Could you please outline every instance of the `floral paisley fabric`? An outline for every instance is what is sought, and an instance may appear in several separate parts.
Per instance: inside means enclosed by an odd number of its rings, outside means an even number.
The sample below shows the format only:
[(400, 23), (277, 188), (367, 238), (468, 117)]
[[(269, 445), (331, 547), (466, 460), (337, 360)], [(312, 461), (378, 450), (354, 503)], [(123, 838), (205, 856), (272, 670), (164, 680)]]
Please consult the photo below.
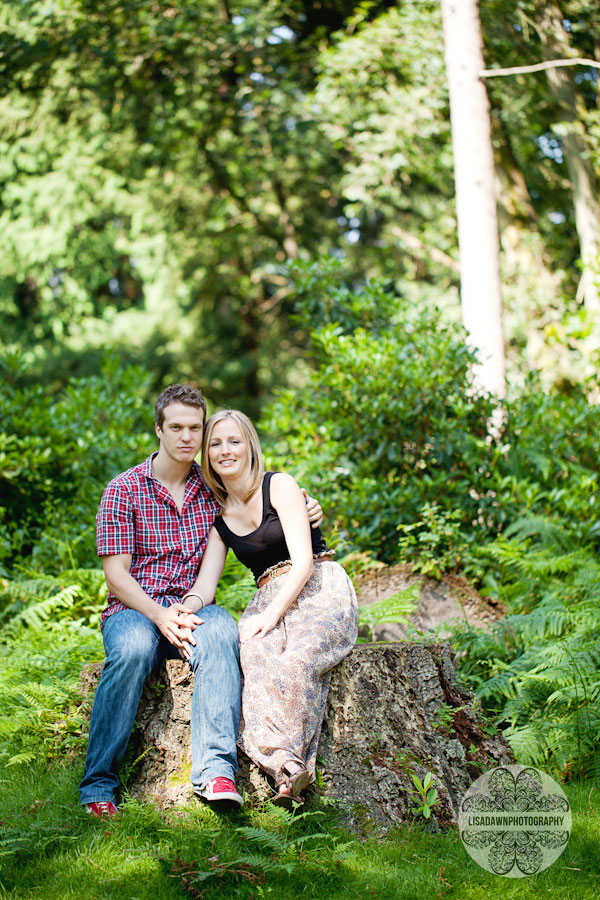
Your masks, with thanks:
[[(278, 782), (282, 766), (291, 759), (307, 766), (313, 779), (318, 744), (332, 670), (350, 651), (356, 642), (358, 615), (356, 596), (352, 583), (341, 566), (334, 561), (316, 561), (313, 574), (294, 603), (272, 631), (262, 638), (256, 637), (241, 645), (240, 660), (244, 678), (242, 697), (242, 716), (238, 744), (250, 758)], [(274, 578), (256, 592), (240, 620), (245, 621), (264, 610), (282, 586), (285, 574)]]

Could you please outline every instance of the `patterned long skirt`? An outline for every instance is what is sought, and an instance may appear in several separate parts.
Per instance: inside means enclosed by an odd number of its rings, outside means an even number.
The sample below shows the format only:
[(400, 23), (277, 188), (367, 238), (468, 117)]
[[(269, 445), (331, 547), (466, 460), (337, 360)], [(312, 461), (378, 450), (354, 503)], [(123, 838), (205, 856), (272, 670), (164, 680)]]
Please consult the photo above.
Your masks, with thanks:
[[(351, 650), (356, 641), (358, 613), (355, 591), (343, 568), (334, 561), (316, 561), (312, 575), (295, 601), (273, 630), (262, 638), (256, 637), (241, 645), (240, 658), (244, 679), (242, 698), (242, 716), (238, 744), (251, 759), (279, 783), (282, 766), (291, 759), (307, 766), (313, 779), (318, 744), (332, 670)], [(256, 592), (240, 620), (245, 621), (264, 610), (280, 589), (287, 573), (271, 580)]]

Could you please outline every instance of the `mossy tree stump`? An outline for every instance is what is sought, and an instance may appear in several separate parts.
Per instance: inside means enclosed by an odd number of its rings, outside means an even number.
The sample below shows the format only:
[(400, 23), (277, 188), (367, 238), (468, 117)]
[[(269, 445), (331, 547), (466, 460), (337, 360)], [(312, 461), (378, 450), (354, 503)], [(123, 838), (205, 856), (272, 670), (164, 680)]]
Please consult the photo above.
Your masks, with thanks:
[[(434, 808), (433, 819), (441, 824), (455, 821), (462, 794), (484, 770), (512, 761), (511, 750), (502, 736), (490, 734), (473, 704), (473, 697), (458, 681), (452, 652), (448, 644), (399, 642), (358, 645), (333, 673), (318, 753), (319, 778), (315, 789), (342, 803), (348, 818), (356, 824), (372, 821), (378, 829), (411, 818), (416, 804), (412, 774), (422, 779), (431, 771), (441, 800)], [(186, 803), (192, 796), (189, 778), (191, 765), (190, 712), (194, 676), (185, 662), (168, 661), (148, 679), (139, 708), (133, 737), (129, 789), (133, 796), (152, 800), (162, 807)], [(251, 800), (259, 802), (270, 794), (267, 781), (241, 751), (238, 786), (249, 792)], [(102, 669), (100, 665), (87, 671), (86, 680), (92, 687)]]

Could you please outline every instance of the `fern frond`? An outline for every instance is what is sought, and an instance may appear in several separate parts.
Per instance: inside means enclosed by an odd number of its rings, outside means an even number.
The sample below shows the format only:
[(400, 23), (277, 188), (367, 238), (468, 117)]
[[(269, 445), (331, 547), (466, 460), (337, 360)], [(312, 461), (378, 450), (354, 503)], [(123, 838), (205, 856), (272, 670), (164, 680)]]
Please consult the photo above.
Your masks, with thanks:
[(518, 518), (505, 529), (504, 534), (505, 538), (512, 538), (517, 542), (523, 542), (530, 538), (534, 538), (544, 546), (548, 546), (565, 548), (568, 544), (568, 538), (561, 523), (541, 515), (531, 515)]
[(542, 731), (538, 727), (527, 724), (519, 727), (513, 727), (505, 730), (504, 735), (511, 746), (516, 756), (522, 763), (534, 765), (542, 765), (546, 760), (546, 742)]
[(245, 866), (265, 874), (272, 874), (284, 872), (291, 874), (295, 868), (294, 862), (283, 862), (276, 858), (271, 858), (258, 854), (245, 854), (227, 863), (227, 868), (231, 870), (237, 867)]
[(6, 765), (8, 767), (15, 765), (19, 765), (25, 763), (33, 762), (37, 758), (35, 751), (26, 751), (12, 756), (7, 760)]
[(368, 625), (371, 629), (380, 624), (398, 622), (408, 618), (416, 609), (420, 601), (420, 583), (418, 582), (398, 592), (383, 600), (359, 607), (359, 625)]
[(226, 563), (215, 594), (215, 603), (227, 609), (237, 620), (256, 591), (256, 587), (253, 575), (230, 551), (226, 558)]
[(19, 632), (22, 627), (39, 627), (58, 613), (59, 618), (61, 610), (72, 609), (75, 605), (75, 601), (81, 598), (81, 589), (77, 584), (63, 588), (60, 592), (27, 607), (13, 618), (3, 629), (3, 641), (9, 639)]
[(282, 853), (287, 844), (286, 839), (275, 833), (259, 827), (245, 826), (236, 827), (236, 832), (242, 836), (249, 842), (259, 847), (263, 847), (267, 850), (273, 853)]

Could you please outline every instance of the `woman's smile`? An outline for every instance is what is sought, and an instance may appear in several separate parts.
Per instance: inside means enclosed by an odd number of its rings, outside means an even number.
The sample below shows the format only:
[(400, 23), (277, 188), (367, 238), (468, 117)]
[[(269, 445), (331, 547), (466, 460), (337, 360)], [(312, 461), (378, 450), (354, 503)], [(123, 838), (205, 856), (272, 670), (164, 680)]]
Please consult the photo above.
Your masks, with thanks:
[(209, 459), (215, 470), (221, 473), (232, 473), (238, 468), (240, 463), (246, 463), (248, 456), (248, 448), (238, 425), (232, 419), (224, 419), (216, 424), (212, 432), (209, 447)]

